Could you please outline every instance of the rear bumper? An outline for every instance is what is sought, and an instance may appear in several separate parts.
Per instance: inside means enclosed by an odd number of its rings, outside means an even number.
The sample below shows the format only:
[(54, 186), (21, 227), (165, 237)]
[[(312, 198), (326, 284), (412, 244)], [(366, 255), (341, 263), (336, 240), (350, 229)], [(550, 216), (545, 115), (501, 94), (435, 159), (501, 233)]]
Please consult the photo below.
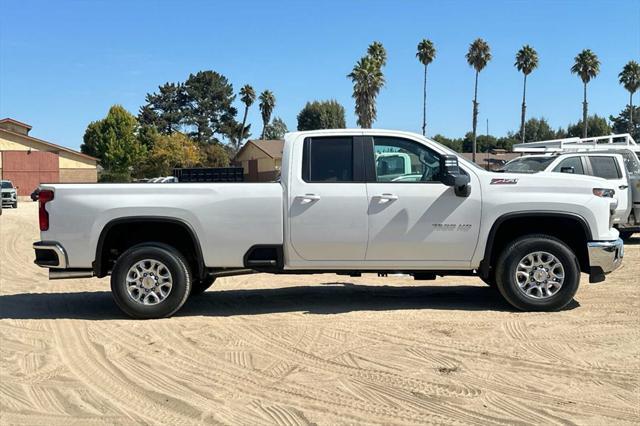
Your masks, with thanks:
[(623, 241), (619, 238), (612, 241), (596, 241), (588, 243), (588, 250), (590, 269), (590, 282), (593, 283), (604, 281), (605, 275), (615, 270), (621, 265), (624, 254), (624, 248)]
[(67, 256), (64, 248), (59, 243), (52, 241), (40, 241), (34, 243), (33, 246), (35, 253), (35, 258), (34, 263), (41, 267), (56, 269), (67, 269)]

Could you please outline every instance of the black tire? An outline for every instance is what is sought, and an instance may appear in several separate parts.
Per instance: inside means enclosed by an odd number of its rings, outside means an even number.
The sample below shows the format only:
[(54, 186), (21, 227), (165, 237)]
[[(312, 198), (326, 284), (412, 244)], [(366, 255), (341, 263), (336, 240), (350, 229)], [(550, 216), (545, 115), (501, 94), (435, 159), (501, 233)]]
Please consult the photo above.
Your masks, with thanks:
[(625, 242), (629, 241), (634, 233), (635, 232), (629, 231), (623, 231), (619, 230), (619, 235), (621, 239)]
[(17, 201), (13, 204), (13, 208), (16, 209), (18, 208), (18, 203)]
[[(117, 305), (123, 312), (131, 317), (139, 319), (166, 318), (172, 315), (181, 308), (189, 296), (191, 288), (191, 275), (187, 263), (182, 255), (170, 246), (151, 243), (134, 246), (123, 253), (116, 262), (111, 277), (111, 286), (112, 294)], [(138, 262), (147, 259), (154, 260), (162, 263), (171, 274), (172, 284), (171, 289), (165, 299), (156, 304), (146, 305), (135, 300), (128, 294), (126, 281), (130, 268)]]
[(192, 284), (190, 296), (197, 296), (203, 293), (212, 286), (216, 279), (215, 277), (207, 276), (201, 280), (193, 280)]
[[(562, 309), (571, 302), (578, 289), (580, 277), (580, 270), (578, 261), (574, 253), (564, 242), (547, 235), (527, 235), (516, 240), (505, 247), (498, 259), (496, 269), (496, 280), (497, 288), (505, 299), (514, 307), (523, 311), (556, 311)], [(539, 299), (526, 295), (521, 291), (515, 278), (516, 270), (520, 261), (528, 254), (538, 251), (546, 252), (556, 257), (564, 269), (564, 281), (560, 289), (553, 295), (543, 299)]]

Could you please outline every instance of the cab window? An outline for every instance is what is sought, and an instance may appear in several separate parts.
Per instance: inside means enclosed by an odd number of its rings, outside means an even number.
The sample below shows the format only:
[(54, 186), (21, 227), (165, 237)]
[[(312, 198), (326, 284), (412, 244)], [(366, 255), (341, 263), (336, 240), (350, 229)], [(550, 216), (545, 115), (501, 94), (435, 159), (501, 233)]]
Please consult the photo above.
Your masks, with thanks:
[(354, 182), (353, 153), (353, 139), (350, 137), (326, 137), (324, 138), (312, 138), (305, 140), (303, 151), (303, 163), (302, 176), (304, 181), (313, 183), (336, 182)]
[(617, 179), (621, 178), (621, 173), (618, 167), (617, 162), (615, 157), (611, 156), (590, 156), (589, 158), (591, 165), (592, 171), (594, 176), (599, 177), (606, 179)]
[(578, 174), (585, 174), (583, 166), (581, 157), (577, 156), (574, 157), (570, 157), (563, 160), (553, 169), (554, 172), (558, 172)]
[(376, 182), (398, 183), (440, 182), (440, 155), (425, 146), (413, 141), (399, 138), (387, 137), (374, 137), (374, 147)]

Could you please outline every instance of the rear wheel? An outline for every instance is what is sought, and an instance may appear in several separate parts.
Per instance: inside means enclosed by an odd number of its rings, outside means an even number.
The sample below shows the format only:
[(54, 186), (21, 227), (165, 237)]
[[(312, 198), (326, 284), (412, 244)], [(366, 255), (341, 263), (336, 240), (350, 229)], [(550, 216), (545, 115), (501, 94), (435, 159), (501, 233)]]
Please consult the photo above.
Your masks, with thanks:
[(147, 245), (143, 244), (130, 248), (119, 257), (115, 264), (111, 278), (111, 284), (112, 294), (116, 303), (124, 313), (134, 318), (145, 319), (169, 317), (179, 310), (186, 301), (191, 289), (191, 281), (190, 272), (182, 255), (173, 248), (163, 245)]
[(505, 248), (498, 259), (496, 270), (496, 282), (498, 290), (508, 302), (519, 310), (528, 311), (555, 311), (561, 309), (571, 302), (579, 286), (580, 270), (576, 256), (566, 244), (559, 240), (546, 235), (530, 235), (519, 238)]
[(197, 296), (203, 293), (212, 286), (216, 279), (215, 277), (207, 276), (201, 280), (193, 280), (190, 296)]

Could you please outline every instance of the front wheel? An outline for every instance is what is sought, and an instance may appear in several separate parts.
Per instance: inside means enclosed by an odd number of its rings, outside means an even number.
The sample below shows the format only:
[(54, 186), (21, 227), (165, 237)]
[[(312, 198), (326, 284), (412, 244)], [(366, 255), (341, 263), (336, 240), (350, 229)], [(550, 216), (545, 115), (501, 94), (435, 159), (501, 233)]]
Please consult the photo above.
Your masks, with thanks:
[(524, 311), (556, 311), (561, 309), (571, 302), (578, 289), (580, 276), (580, 269), (575, 253), (563, 242), (548, 235), (528, 235), (515, 240), (504, 249), (498, 260), (496, 270), (496, 282), (498, 290), (509, 303), (518, 309)]
[(131, 317), (141, 319), (162, 318), (171, 316), (182, 307), (190, 293), (191, 287), (191, 281), (190, 272), (182, 255), (171, 247), (163, 245), (144, 244), (132, 247), (123, 253), (116, 262), (111, 277), (111, 284), (112, 294), (116, 303), (122, 311)]

